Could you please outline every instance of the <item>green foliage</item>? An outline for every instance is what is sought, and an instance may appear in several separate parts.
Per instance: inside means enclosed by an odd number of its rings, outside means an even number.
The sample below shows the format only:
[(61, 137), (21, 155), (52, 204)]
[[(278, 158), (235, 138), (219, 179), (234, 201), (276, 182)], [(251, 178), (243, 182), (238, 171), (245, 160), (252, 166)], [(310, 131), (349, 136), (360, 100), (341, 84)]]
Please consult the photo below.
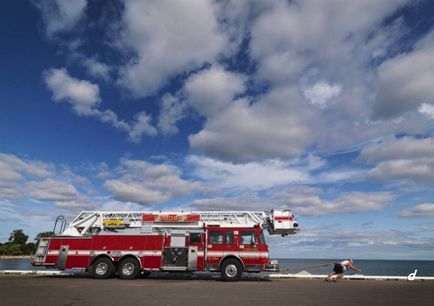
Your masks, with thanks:
[(9, 242), (4, 244), (0, 247), (0, 251), (1, 255), (23, 255), (22, 248), (23, 246), (19, 244), (16, 244)]
[(32, 242), (26, 243), (28, 239), (28, 235), (25, 234), (22, 229), (16, 229), (11, 232), (8, 242), (1, 244), (0, 242), (0, 255), (8, 255), (12, 256), (17, 255), (31, 255), (35, 252), (36, 248), (36, 244)]
[(32, 242), (31, 242), (29, 243), (28, 243), (22, 247), (22, 249), (23, 253), (27, 255), (31, 255), (35, 253), (36, 249), (36, 244)]
[(54, 232), (50, 231), (48, 231), (44, 232), (38, 233), (36, 237), (37, 239), (46, 237), (50, 237), (54, 235)]
[[(26, 243), (28, 239), (28, 235), (25, 234), (22, 229), (16, 229), (11, 232), (9, 239), (9, 242), (4, 243), (0, 243), (0, 256), (7, 255), (13, 256), (16, 255), (31, 255), (35, 253), (36, 249), (36, 243), (32, 242)], [(37, 235), (37, 239), (44, 237), (50, 237), (55, 234), (52, 232), (48, 231), (46, 232), (42, 232)]]
[(23, 245), (27, 242), (28, 238), (28, 235), (25, 235), (22, 229), (16, 229), (11, 233), (9, 238), (9, 242), (11, 242), (14, 244)]
[(8, 255), (23, 255), (22, 249), (22, 245), (18, 244), (10, 244), (8, 248)]

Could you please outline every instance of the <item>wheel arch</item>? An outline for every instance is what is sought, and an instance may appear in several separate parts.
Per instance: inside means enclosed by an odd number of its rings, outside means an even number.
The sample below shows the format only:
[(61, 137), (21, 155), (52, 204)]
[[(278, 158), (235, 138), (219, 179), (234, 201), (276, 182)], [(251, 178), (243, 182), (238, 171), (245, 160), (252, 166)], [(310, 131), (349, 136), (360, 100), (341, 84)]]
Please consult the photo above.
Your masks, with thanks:
[(221, 269), (221, 267), (224, 261), (228, 259), (234, 259), (240, 262), (243, 272), (245, 269), (245, 265), (242, 259), (238, 256), (234, 254), (229, 254), (231, 255), (227, 255), (222, 258), (219, 263), (219, 269)]
[(137, 261), (139, 265), (141, 271), (143, 269), (142, 264), (140, 259), (137, 255), (131, 254), (126, 254), (121, 257), (120, 257), (118, 262), (120, 263), (123, 260), (128, 258), (132, 258), (136, 260), (137, 260)]
[(106, 258), (110, 260), (111, 260), (111, 261), (115, 266), (116, 264), (116, 263), (113, 258), (113, 257), (109, 256), (111, 255), (105, 254), (101, 254), (96, 256), (91, 259), (87, 268), (88, 270), (94, 263), (94, 262), (101, 258)]

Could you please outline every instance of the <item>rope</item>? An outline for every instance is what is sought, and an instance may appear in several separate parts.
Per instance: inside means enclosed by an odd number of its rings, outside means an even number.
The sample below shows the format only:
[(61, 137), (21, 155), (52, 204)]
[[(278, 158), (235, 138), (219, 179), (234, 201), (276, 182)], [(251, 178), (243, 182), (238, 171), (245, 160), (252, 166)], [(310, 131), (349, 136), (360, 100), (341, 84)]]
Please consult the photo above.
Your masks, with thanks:
[(305, 270), (313, 268), (324, 267), (334, 265), (334, 262), (330, 262), (332, 263), (319, 264), (313, 265), (302, 266), (293, 268), (285, 269), (280, 270), (280, 272), (289, 272), (291, 270)]

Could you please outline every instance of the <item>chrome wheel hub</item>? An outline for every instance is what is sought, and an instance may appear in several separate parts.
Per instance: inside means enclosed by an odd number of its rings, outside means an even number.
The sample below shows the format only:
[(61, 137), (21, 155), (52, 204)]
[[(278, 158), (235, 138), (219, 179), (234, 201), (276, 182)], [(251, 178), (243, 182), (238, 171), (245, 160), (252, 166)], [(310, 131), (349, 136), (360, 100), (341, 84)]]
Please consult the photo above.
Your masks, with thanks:
[(96, 274), (101, 276), (106, 274), (108, 270), (108, 264), (104, 262), (99, 262), (101, 263), (98, 263), (95, 270)]
[(228, 264), (230, 265), (226, 266), (225, 271), (226, 275), (231, 278), (236, 276), (238, 271), (237, 266), (233, 264)]
[(134, 272), (134, 264), (130, 263), (125, 263), (127, 264), (123, 265), (122, 269), (122, 273), (127, 276), (129, 276), (133, 274)]

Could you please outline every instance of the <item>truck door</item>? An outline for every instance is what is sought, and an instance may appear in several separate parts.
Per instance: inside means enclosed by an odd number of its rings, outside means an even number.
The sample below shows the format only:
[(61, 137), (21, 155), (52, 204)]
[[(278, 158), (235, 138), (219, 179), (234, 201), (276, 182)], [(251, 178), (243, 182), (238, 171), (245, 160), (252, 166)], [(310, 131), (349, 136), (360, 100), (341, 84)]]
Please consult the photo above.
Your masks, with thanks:
[(201, 232), (190, 232), (188, 238), (188, 270), (193, 271), (201, 271), (203, 270), (204, 258), (204, 247), (203, 249), (204, 244), (202, 240), (203, 238), (203, 233)]
[(239, 244), (240, 251), (240, 255), (244, 262), (247, 269), (249, 269), (248, 265), (249, 266), (255, 266), (260, 264), (261, 254), (258, 248), (258, 238), (254, 230), (240, 230), (240, 246)]
[(220, 261), (224, 254), (225, 248), (223, 244), (224, 240), (223, 235), (223, 231), (220, 229), (216, 229), (208, 229), (207, 234), (207, 238), (206, 261), (206, 266), (211, 270), (218, 270)]

